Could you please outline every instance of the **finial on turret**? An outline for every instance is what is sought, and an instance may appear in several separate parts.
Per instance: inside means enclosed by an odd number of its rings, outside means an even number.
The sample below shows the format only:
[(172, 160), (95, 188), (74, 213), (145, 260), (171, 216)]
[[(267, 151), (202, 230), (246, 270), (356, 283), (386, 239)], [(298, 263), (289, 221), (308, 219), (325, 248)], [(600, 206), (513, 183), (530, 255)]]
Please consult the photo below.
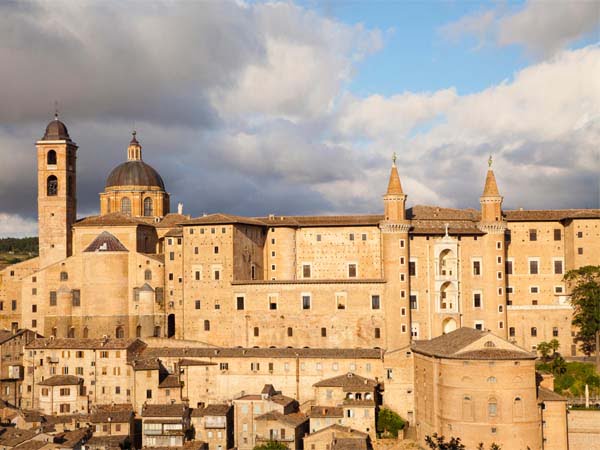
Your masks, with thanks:
[(488, 161), (488, 167), (491, 168), (493, 160), (492, 159), (492, 155), (490, 154)]
[(55, 100), (54, 102), (54, 106), (55, 112), (54, 114), (55, 120), (58, 120), (58, 101)]
[(393, 152), (392, 160), (393, 164), (393, 166), (395, 166), (397, 158), (396, 152)]

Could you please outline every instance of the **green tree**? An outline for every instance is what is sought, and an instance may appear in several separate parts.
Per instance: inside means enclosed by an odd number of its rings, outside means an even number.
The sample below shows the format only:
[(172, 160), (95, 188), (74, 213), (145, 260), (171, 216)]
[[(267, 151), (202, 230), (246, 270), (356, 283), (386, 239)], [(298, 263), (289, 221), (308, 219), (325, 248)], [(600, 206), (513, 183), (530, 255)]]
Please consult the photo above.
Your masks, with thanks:
[(548, 344), (553, 353), (553, 356), (557, 353), (559, 348), (560, 348), (560, 342), (556, 339), (552, 339)]
[(537, 346), (537, 350), (540, 354), (542, 359), (544, 362), (548, 361), (551, 350), (550, 344), (548, 342), (542, 341)]
[(555, 376), (564, 375), (567, 371), (567, 367), (566, 362), (562, 356), (556, 356), (550, 364), (550, 368), (552, 372)]
[(398, 432), (403, 429), (406, 425), (406, 421), (402, 417), (392, 410), (387, 408), (383, 408), (379, 410), (377, 420), (377, 424), (376, 426), (377, 432), (383, 435), (390, 435), (394, 437), (398, 437)]
[(273, 441), (269, 441), (264, 444), (255, 446), (253, 450), (289, 450), (287, 446), (279, 442)]
[(563, 278), (568, 284), (571, 290), (570, 295), (570, 301), (574, 309), (573, 324), (578, 327), (576, 338), (581, 344), (581, 348), (584, 352), (588, 356), (595, 352), (596, 356), (596, 369), (600, 373), (600, 266), (585, 266), (580, 268), (568, 271)]
[(425, 441), (428, 447), (433, 450), (464, 450), (466, 449), (465, 445), (461, 443), (461, 439), (459, 438), (451, 437), (447, 443), (444, 436), (438, 436), (436, 432), (431, 436), (426, 436)]

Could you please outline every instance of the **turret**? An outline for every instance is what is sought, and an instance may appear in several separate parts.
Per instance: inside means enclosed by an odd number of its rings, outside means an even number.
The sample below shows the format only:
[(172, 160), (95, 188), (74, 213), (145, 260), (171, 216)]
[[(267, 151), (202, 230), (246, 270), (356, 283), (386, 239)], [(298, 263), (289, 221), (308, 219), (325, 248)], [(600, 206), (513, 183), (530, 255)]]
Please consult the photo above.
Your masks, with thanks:
[(386, 193), (383, 197), (384, 203), (384, 211), (385, 221), (390, 222), (405, 221), (405, 208), (406, 196), (403, 191), (396, 165), (396, 156), (394, 153), (393, 161)]
[(486, 178), (484, 190), (482, 196), (480, 197), (481, 211), (481, 223), (488, 224), (502, 222), (502, 209), (501, 209), (503, 198), (499, 193), (494, 173), (491, 167), (492, 163), (491, 155), (488, 162), (489, 166)]

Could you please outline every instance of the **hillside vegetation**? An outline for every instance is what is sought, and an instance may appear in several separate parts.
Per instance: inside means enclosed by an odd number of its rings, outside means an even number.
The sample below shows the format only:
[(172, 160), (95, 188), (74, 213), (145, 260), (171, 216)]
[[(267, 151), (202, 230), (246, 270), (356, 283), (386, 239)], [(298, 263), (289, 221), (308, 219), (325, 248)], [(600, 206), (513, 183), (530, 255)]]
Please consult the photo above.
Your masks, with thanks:
[(29, 259), (38, 255), (38, 237), (26, 237), (24, 238), (0, 238), (0, 268)]

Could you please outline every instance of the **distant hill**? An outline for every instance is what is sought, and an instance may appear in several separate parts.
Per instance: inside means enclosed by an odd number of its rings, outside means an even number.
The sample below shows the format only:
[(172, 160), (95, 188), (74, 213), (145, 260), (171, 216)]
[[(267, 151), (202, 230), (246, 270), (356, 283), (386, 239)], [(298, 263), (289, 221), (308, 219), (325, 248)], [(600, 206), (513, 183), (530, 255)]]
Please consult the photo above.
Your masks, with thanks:
[(34, 257), (38, 255), (38, 237), (27, 237), (25, 238), (0, 238), (0, 269), (8, 265), (14, 264)]

